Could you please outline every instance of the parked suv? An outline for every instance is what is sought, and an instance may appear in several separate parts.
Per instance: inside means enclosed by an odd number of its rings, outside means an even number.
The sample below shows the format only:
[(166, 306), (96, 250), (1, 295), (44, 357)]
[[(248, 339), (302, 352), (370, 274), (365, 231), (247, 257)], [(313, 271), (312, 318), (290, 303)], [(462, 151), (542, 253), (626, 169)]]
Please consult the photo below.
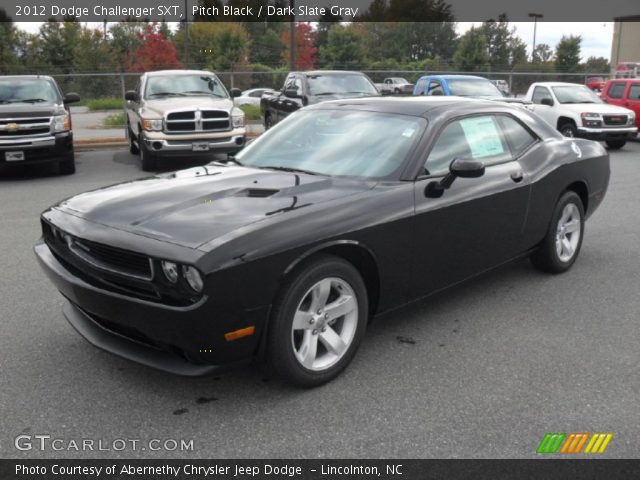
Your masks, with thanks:
[(633, 79), (627, 79), (611, 80), (606, 83), (601, 94), (601, 99), (607, 103), (624, 107), (629, 109), (635, 112), (636, 127), (640, 128), (640, 77)]
[(221, 153), (235, 153), (244, 147), (246, 134), (244, 112), (233, 104), (232, 98), (241, 95), (240, 89), (231, 89), (230, 94), (215, 74), (208, 71), (186, 70), (170, 70), (166, 71), (149, 72), (142, 75), (136, 89), (126, 92), (125, 97), (127, 101), (127, 124), (129, 143), (131, 153), (140, 154), (143, 170), (155, 170), (159, 158), (183, 158), (187, 156), (202, 156), (212, 152)]
[(54, 162), (58, 164), (61, 174), (71, 174), (75, 172), (75, 167), (71, 118), (67, 105), (80, 100), (79, 96), (73, 92), (63, 96), (53, 78), (45, 76), (1, 76), (0, 81), (0, 165)]

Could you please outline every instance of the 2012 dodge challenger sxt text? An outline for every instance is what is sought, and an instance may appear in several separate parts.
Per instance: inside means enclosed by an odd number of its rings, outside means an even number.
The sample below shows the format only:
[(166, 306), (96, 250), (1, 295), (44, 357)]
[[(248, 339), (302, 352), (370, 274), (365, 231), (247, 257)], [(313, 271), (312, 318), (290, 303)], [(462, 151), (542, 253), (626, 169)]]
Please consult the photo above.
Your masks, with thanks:
[(530, 256), (534, 266), (555, 274), (569, 269), (580, 252), (585, 221), (601, 203), (607, 189), (610, 172), (608, 154), (600, 144), (587, 140), (566, 138), (530, 111), (498, 102), (441, 98), (384, 98), (332, 101), (300, 110), (263, 135), (232, 160), (98, 189), (66, 200), (42, 213), (43, 237), (34, 250), (45, 271), (67, 300), (63, 313), (76, 330), (94, 345), (126, 358), (167, 371), (188, 375), (206, 374), (223, 365), (259, 358), (282, 379), (301, 386), (318, 385), (336, 376), (354, 356), (370, 318), (518, 258)]

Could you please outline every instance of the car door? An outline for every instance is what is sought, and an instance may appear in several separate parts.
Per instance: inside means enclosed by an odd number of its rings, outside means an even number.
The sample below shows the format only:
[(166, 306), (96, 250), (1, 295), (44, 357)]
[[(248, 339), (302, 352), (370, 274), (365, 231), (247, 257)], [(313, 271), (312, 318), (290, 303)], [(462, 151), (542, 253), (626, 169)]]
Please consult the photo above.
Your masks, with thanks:
[[(554, 108), (556, 102), (549, 88), (542, 86), (535, 86), (532, 98), (532, 108), (535, 113), (539, 115), (555, 128), (557, 123), (556, 118), (556, 114)], [(551, 105), (544, 104), (543, 101), (551, 101)]]
[(137, 82), (135, 90), (137, 94), (138, 100), (134, 101), (129, 100), (125, 103), (127, 103), (127, 119), (130, 127), (135, 136), (138, 137), (140, 133), (139, 128), (140, 120), (138, 112), (142, 98), (142, 76)]
[(636, 126), (640, 127), (640, 81), (631, 81), (628, 90), (626, 94), (626, 101), (624, 106), (634, 111), (636, 115)]
[(431, 79), (428, 88), (427, 96), (441, 96), (445, 95), (445, 93), (441, 81), (437, 79)]
[(613, 81), (609, 83), (606, 90), (603, 95), (603, 99), (605, 102), (613, 105), (624, 106), (625, 100), (625, 94), (627, 82), (623, 80), (621, 81)]
[(295, 90), (300, 97), (298, 98), (293, 98), (284, 96), (282, 103), (281, 118), (282, 119), (295, 111), (299, 109), (303, 106), (303, 101), (302, 97), (305, 93), (303, 89), (303, 86), (301, 77), (295, 74), (292, 78), (290, 86), (288, 88), (292, 90)]
[[(516, 257), (523, 250), (523, 235), (529, 198), (529, 180), (505, 135), (503, 125), (498, 114), (482, 114), (455, 118), (447, 123), (437, 136), (424, 159), (424, 168), (415, 183), (415, 257), (413, 283), (417, 297), (453, 284)], [(448, 172), (450, 163), (456, 158), (480, 160), (485, 164), (485, 174), (478, 178), (459, 178), (439, 197), (428, 197), (425, 191), (430, 182), (440, 182)]]

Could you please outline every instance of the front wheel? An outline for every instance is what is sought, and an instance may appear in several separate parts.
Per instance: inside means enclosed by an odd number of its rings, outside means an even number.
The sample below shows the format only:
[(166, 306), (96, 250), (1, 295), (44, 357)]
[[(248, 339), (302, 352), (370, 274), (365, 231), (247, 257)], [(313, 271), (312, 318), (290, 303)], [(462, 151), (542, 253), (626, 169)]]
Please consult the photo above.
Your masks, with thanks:
[(59, 172), (63, 175), (67, 175), (74, 174), (76, 170), (75, 161), (75, 157), (72, 152), (66, 159), (59, 161)]
[(139, 148), (141, 163), (142, 170), (147, 171), (154, 171), (157, 167), (157, 159), (156, 155), (152, 154), (149, 150), (141, 135), (139, 141)]
[(579, 253), (582, 243), (584, 228), (584, 209), (581, 199), (575, 192), (569, 191), (564, 194), (557, 203), (553, 213), (549, 229), (539, 248), (531, 257), (532, 264), (540, 270), (551, 273), (560, 273), (569, 269), (575, 261)]
[(364, 281), (354, 266), (338, 257), (323, 255), (309, 262), (287, 281), (274, 305), (268, 334), (267, 351), (267, 363), (270, 370), (285, 382), (302, 387), (313, 387), (332, 380), (349, 364), (355, 354), (365, 332), (368, 315), (368, 299)]
[(609, 149), (613, 150), (617, 150), (622, 148), (626, 144), (626, 140), (607, 140), (606, 143)]
[(132, 131), (130, 126), (127, 127), (127, 128), (129, 148), (130, 153), (136, 155), (140, 153), (139, 147), (136, 142)]
[(576, 126), (572, 123), (566, 123), (562, 125), (561, 125), (559, 129), (560, 132), (563, 136), (568, 137), (576, 137), (577, 131)]

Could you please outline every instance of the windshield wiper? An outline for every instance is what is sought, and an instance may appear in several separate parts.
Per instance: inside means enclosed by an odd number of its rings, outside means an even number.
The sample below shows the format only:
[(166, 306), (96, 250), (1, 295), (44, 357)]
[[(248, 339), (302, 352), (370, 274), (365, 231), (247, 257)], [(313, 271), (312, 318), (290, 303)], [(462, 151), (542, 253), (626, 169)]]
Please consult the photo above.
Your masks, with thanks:
[(281, 171), (297, 173), (302, 173), (312, 175), (318, 175), (318, 173), (302, 169), (294, 168), (290, 167), (276, 166), (261, 166), (257, 168), (266, 169), (268, 169)]
[(171, 92), (157, 92), (148, 95), (149, 97), (158, 96), (184, 96), (184, 94), (183, 93)]
[(183, 92), (183, 94), (188, 94), (192, 95), (194, 94), (205, 95), (209, 95), (221, 98), (224, 98), (224, 96), (212, 92), (196, 91), (185, 91), (187, 92)]
[(6, 101), (6, 103), (34, 103), (47, 102), (47, 100), (42, 98), (34, 98), (30, 99), (14, 99)]

